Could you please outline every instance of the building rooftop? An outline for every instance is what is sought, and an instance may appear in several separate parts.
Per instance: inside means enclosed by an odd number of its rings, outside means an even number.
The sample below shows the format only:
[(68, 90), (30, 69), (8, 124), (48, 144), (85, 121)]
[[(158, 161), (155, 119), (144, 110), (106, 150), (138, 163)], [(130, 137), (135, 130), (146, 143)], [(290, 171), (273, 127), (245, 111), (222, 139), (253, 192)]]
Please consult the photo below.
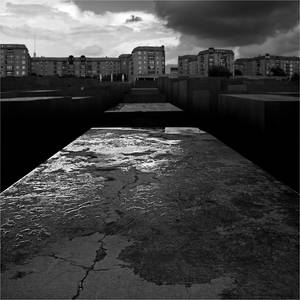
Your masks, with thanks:
[(269, 55), (265, 54), (267, 55), (261, 55), (253, 57), (243, 58), (236, 59), (236, 62), (245, 62), (255, 60), (262, 59), (266, 59), (264, 58), (269, 57), (271, 59), (285, 59), (299, 61), (300, 59), (299, 57), (295, 56), (285, 56), (273, 55)]
[(163, 45), (161, 46), (139, 46), (133, 49), (132, 52), (133, 53), (137, 51), (164, 51), (164, 47)]
[[(34, 57), (33, 56), (32, 61), (43, 61), (45, 60), (64, 61), (68, 60), (68, 57), (45, 57), (41, 56), (43, 57)], [(89, 61), (93, 60), (104, 61), (111, 60), (118, 61), (119, 59), (120, 58), (112, 57), (86, 57), (86, 60)], [(74, 62), (75, 61), (80, 60), (80, 57), (73, 57)]]
[(197, 55), (181, 55), (183, 56), (179, 56), (178, 59), (189, 59), (190, 61), (197, 60)]
[(119, 55), (119, 58), (127, 58), (131, 57), (131, 54), (123, 54)]
[(228, 49), (217, 49), (212, 47), (210, 48), (199, 52), (198, 55), (202, 54), (213, 53), (225, 53), (234, 55), (234, 52), (232, 50)]
[(3, 49), (27, 49), (27, 47), (23, 44), (0, 44), (0, 48)]

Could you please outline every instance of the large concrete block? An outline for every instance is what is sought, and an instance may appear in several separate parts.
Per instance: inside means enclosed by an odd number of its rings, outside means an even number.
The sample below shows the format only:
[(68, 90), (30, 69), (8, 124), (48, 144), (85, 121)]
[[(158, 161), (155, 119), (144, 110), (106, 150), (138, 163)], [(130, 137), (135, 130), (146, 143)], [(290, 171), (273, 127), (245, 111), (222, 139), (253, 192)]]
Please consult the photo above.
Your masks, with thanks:
[(228, 91), (231, 92), (246, 92), (247, 90), (247, 85), (245, 84), (239, 84), (231, 85), (229, 84), (227, 88)]
[(221, 88), (222, 78), (202, 77), (204, 78), (193, 78), (189, 79), (190, 89), (195, 90), (206, 90), (217, 91), (221, 90)]
[(186, 109), (188, 106), (188, 79), (183, 79), (178, 81), (178, 104), (179, 104), (181, 108)]
[(179, 88), (178, 80), (172, 80), (171, 83), (171, 93), (172, 91), (171, 98), (172, 99), (171, 103), (175, 103), (173, 104), (177, 105), (179, 104), (178, 97), (179, 99), (178, 86)]
[(300, 115), (296, 113), (299, 111), (299, 102), (297, 98), (293, 97), (275, 95), (255, 94), (219, 94), (218, 109), (218, 115), (225, 120), (229, 121), (237, 126), (241, 125), (246, 126), (257, 133), (265, 134), (275, 130), (275, 128), (291, 128), (297, 124), (297, 119)]
[(171, 79), (168, 79), (166, 82), (166, 88), (167, 100), (170, 102), (172, 102), (172, 83)]
[(210, 91), (208, 90), (194, 90), (193, 92), (192, 90), (191, 100), (191, 104), (192, 110), (194, 113), (198, 113), (207, 115), (207, 117), (210, 113)]

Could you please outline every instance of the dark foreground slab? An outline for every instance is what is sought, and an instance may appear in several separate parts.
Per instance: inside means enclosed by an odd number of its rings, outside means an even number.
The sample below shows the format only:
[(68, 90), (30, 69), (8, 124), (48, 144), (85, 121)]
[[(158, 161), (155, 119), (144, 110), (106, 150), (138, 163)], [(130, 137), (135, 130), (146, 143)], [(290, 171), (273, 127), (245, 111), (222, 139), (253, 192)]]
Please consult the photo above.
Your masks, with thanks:
[(1, 298), (83, 298), (88, 299), (113, 298), (298, 298), (298, 196), (290, 189), (208, 134), (190, 128), (177, 130), (171, 129), (107, 129), (90, 130), (7, 190), (1, 194), (2, 280)]

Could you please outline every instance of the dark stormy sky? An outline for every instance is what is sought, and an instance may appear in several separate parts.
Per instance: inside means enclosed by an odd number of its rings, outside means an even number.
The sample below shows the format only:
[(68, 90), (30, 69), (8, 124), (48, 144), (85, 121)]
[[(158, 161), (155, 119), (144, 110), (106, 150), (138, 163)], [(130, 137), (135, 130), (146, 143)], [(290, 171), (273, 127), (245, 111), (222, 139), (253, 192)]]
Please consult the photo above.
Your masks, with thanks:
[(2, 43), (25, 43), (32, 55), (33, 51), (34, 37), (36, 41), (37, 55), (49, 56), (84, 55), (93, 56), (114, 56), (124, 53), (130, 53), (135, 46), (142, 45), (165, 45), (167, 62), (172, 63), (177, 62), (177, 55), (190, 54), (197, 54), (200, 50), (210, 47), (219, 47), (233, 49), (237, 57), (245, 57), (268, 53), (282, 55), (299, 55), (299, 1), (248, 1), (244, 0), (226, 1), (192, 1), (112, 0), (108, 1), (92, 0), (1, 0), (0, 7), (0, 39)]

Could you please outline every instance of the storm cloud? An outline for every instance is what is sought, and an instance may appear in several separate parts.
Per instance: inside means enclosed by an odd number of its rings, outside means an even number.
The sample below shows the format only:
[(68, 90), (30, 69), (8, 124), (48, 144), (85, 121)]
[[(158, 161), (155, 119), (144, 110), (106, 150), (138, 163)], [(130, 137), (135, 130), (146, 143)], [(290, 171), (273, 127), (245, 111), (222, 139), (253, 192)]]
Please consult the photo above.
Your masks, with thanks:
[(258, 44), (264, 43), (267, 39), (289, 31), (295, 27), (298, 23), (298, 13), (299, 5), (298, 1), (241, 1), (157, 1), (155, 7), (157, 15), (166, 21), (166, 26), (187, 35), (195, 36), (201, 40), (201, 46), (218, 46), (231, 47)]

